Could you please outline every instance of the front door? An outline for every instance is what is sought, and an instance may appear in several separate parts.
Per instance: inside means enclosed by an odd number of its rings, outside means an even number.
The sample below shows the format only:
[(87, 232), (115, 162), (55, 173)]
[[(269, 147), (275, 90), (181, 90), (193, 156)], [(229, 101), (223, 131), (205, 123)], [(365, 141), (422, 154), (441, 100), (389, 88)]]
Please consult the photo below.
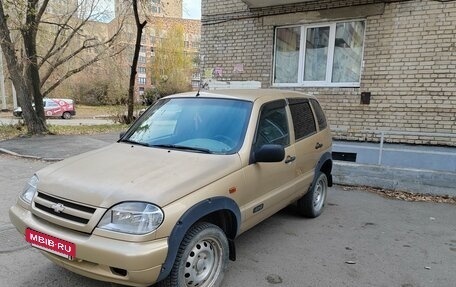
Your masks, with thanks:
[(263, 105), (260, 113), (255, 136), (252, 148), (252, 152), (259, 148), (265, 144), (275, 144), (282, 145), (285, 150), (285, 158), (282, 162), (270, 163), (252, 163), (244, 169), (244, 173), (246, 181), (246, 190), (242, 200), (244, 204), (240, 207), (244, 223), (241, 232), (245, 231), (256, 224), (260, 221), (270, 216), (282, 208), (290, 203), (290, 197), (294, 195), (295, 163), (295, 151), (290, 139), (290, 127), (289, 123), (290, 119), (287, 109), (285, 100), (277, 100)]

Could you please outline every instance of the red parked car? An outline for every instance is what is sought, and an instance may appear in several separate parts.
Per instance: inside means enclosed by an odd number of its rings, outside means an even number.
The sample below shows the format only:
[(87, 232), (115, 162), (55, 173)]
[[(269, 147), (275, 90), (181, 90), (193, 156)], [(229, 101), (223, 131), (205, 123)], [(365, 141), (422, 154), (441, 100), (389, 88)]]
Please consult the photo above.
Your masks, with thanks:
[[(74, 102), (72, 99), (58, 99), (45, 98), (43, 101), (44, 110), (46, 117), (60, 117), (64, 119), (69, 119), (76, 114)], [(22, 111), (21, 107), (19, 107), (13, 111), (13, 115), (17, 117), (22, 117)]]

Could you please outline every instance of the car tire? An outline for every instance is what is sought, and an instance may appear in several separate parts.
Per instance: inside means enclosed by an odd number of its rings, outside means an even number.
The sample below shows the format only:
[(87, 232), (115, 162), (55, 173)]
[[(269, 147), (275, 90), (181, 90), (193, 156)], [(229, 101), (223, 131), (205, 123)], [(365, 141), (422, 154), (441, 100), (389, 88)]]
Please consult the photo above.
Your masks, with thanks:
[(71, 113), (69, 112), (65, 112), (62, 114), (62, 118), (65, 119), (71, 119)]
[(159, 287), (190, 287), (194, 286), (203, 287), (216, 287), (221, 286), (229, 255), (228, 241), (224, 232), (217, 225), (202, 222), (192, 226), (185, 236), (180, 246), (173, 266), (167, 278), (157, 284)]
[(327, 177), (325, 173), (320, 172), (317, 176), (315, 183), (310, 189), (302, 198), (297, 201), (298, 210), (301, 215), (305, 217), (311, 218), (315, 218), (319, 216), (322, 212), (326, 203), (328, 187), (328, 181)]

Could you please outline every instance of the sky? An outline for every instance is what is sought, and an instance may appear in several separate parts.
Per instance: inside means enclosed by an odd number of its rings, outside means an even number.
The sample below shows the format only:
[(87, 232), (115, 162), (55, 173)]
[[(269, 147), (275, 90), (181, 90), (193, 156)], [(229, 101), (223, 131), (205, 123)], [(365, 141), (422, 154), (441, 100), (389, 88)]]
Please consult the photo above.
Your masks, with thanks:
[[(183, 0), (183, 18), (188, 19), (201, 19), (201, 0)], [(113, 12), (114, 10), (114, 1), (112, 0), (101, 0), (100, 3), (100, 9), (108, 9)]]
[(201, 19), (201, 0), (183, 0), (183, 18), (192, 19)]

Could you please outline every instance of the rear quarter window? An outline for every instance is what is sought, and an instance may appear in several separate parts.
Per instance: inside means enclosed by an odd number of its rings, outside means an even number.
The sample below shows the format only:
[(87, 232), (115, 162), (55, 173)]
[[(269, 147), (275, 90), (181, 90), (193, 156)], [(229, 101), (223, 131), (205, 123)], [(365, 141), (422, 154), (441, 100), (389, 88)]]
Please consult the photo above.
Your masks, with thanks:
[(310, 99), (311, 104), (315, 112), (317, 120), (318, 125), (320, 130), (322, 130), (326, 128), (327, 127), (327, 123), (325, 115), (320, 105), (316, 100), (312, 99)]

